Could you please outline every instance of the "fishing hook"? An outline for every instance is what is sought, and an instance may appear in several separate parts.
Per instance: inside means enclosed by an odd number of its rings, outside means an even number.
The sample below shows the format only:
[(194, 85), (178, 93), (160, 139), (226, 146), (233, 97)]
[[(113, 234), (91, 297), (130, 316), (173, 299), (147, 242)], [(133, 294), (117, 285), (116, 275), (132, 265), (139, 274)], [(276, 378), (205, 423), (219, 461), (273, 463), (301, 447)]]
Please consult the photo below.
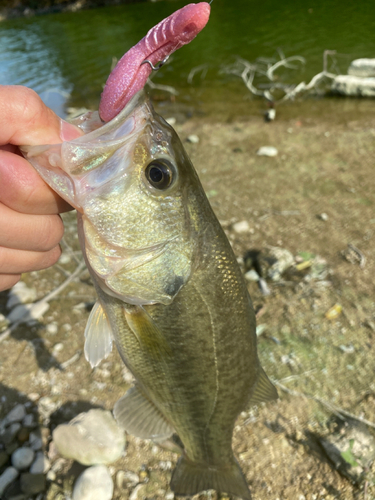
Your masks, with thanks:
[(140, 64), (142, 65), (148, 63), (153, 71), (157, 71), (158, 70), (166, 63), (170, 56), (171, 55), (167, 55), (158, 65), (154, 66), (152, 62), (150, 60), (146, 59)]

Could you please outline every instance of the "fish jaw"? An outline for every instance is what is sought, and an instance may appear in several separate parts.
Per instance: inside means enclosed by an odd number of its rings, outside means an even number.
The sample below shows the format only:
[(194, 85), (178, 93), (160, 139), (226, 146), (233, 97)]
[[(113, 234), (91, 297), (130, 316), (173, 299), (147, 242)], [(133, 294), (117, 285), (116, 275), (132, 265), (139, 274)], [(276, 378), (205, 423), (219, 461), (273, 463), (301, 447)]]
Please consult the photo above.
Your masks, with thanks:
[[(182, 177), (177, 175), (178, 165), (182, 155), (175, 154), (172, 137), (176, 140), (175, 133), (154, 111), (144, 92), (139, 92), (122, 112), (109, 122), (101, 126), (97, 114), (90, 114), (76, 122), (82, 129), (91, 131), (76, 139), (61, 144), (22, 148), (24, 155), (33, 165), (45, 181), (80, 213), (80, 241), (92, 276), (104, 292), (129, 304), (138, 305), (158, 303), (169, 304), (189, 278), (196, 244), (189, 234), (189, 217), (184, 207), (185, 197)], [(175, 165), (177, 179), (172, 188), (165, 192), (156, 190), (147, 183), (145, 177), (145, 167), (155, 159), (167, 160)]]
[(149, 64), (141, 64), (147, 59), (154, 65), (165, 58), (184, 45), (189, 43), (204, 27), (208, 21), (210, 13), (210, 6), (206, 1), (196, 4), (190, 4), (175, 12), (152, 28), (145, 37), (127, 52), (120, 60), (108, 78), (103, 91), (99, 108), (99, 113), (102, 120), (108, 121), (118, 114), (134, 95), (143, 88), (152, 70)]

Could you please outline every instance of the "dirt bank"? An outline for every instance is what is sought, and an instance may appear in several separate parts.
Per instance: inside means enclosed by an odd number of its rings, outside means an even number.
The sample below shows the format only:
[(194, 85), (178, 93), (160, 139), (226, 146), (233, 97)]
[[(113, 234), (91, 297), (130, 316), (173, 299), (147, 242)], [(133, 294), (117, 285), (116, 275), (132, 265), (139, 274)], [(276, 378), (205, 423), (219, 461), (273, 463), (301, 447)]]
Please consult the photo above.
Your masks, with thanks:
[[(307, 263), (301, 271), (294, 266), (275, 283), (265, 276), (271, 295), (262, 295), (256, 282), (249, 282), (249, 289), (258, 315), (260, 359), (269, 376), (279, 382), (280, 400), (245, 412), (239, 418), (234, 437), (234, 448), (250, 485), (254, 500), (275, 499), (295, 500), (375, 498), (374, 476), (370, 465), (357, 485), (339, 473), (321, 445), (321, 438), (333, 435), (337, 426), (336, 419), (342, 409), (356, 417), (375, 422), (375, 344), (374, 257), (375, 220), (374, 203), (375, 103), (319, 100), (295, 104), (279, 109), (276, 122), (265, 124), (259, 112), (247, 113), (246, 103), (213, 113), (179, 122), (175, 126), (194, 163), (214, 209), (223, 225), (240, 260), (251, 248), (263, 252), (270, 246), (286, 249), (301, 263), (317, 259), (321, 266), (315, 276)], [(38, 411), (38, 399), (47, 396), (52, 406), (48, 416), (40, 416), (46, 429), (45, 444), (48, 448), (49, 430), (58, 423), (68, 420), (82, 409), (97, 406), (109, 409), (128, 387), (130, 378), (115, 352), (95, 370), (91, 370), (82, 353), (84, 328), (95, 293), (87, 274), (83, 273), (53, 301), (42, 319), (29, 326), (19, 326), (0, 346), (0, 383), (7, 396), (0, 406), (0, 419), (16, 403), (31, 394)], [(129, 436), (126, 455), (112, 466), (114, 477), (119, 470), (135, 471), (142, 481), (136, 498), (166, 499), (171, 470), (178, 457), (148, 442)], [(60, 284), (75, 270), (80, 256), (73, 214), (67, 214), (63, 260), (55, 268), (23, 276), (24, 280), (41, 298)], [(54, 480), (48, 482), (47, 499), (64, 498), (80, 468), (68, 461), (63, 460)], [(279, 150), (276, 157), (256, 156), (260, 146), (274, 146)], [(134, 483), (121, 490), (116, 485), (114, 499), (126, 499), (134, 490)], [(163, 109), (166, 118), (182, 112), (172, 105)], [(0, 312), (6, 314), (7, 292), (0, 295)], [(239, 233), (234, 223), (247, 220), (248, 228)], [(191, 134), (197, 135), (200, 141), (195, 144), (186, 141)], [(328, 312), (335, 304), (337, 315)]]

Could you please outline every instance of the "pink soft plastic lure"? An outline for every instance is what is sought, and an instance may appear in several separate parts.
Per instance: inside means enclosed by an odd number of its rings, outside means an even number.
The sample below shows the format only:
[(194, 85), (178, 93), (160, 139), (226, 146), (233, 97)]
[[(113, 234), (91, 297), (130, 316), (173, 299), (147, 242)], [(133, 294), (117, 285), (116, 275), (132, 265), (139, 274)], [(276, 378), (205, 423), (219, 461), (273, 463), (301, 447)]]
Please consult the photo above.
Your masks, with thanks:
[(208, 21), (210, 13), (210, 5), (205, 2), (190, 4), (173, 13), (150, 30), (145, 37), (141, 40), (123, 56), (109, 76), (103, 91), (99, 108), (99, 113), (102, 120), (107, 122), (114, 118), (125, 106), (136, 93), (143, 88), (152, 70), (149, 64), (141, 64), (147, 59), (154, 65), (163, 60), (179, 48), (193, 40), (198, 33), (204, 28)]

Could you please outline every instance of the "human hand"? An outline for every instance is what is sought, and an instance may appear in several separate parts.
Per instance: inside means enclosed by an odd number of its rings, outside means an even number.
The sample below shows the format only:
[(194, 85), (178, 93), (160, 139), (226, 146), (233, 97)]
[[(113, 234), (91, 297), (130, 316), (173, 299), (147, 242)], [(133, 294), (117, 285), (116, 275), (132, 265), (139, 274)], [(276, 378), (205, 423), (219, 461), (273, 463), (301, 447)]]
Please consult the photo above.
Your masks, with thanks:
[(0, 86), (0, 291), (8, 289), (19, 281), (21, 273), (47, 268), (57, 261), (61, 253), (59, 243), (63, 235), (63, 224), (58, 214), (73, 209), (54, 192), (41, 178), (28, 161), (21, 156), (18, 146), (27, 145), (53, 144), (72, 139), (82, 135), (82, 131), (62, 120), (48, 108), (34, 91), (25, 87), (17, 86)]

